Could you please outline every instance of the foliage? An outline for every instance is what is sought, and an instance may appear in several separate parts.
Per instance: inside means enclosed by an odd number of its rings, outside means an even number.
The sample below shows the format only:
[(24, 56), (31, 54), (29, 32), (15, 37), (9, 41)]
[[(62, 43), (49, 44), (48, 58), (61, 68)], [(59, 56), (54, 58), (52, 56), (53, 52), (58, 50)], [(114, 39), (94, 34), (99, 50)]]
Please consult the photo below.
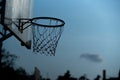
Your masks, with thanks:
[(9, 52), (4, 49), (3, 49), (1, 53), (1, 61), (2, 67), (13, 67), (16, 59), (17, 59), (17, 56), (9, 53)]
[(62, 76), (58, 76), (57, 80), (77, 80), (77, 78), (71, 77), (70, 71), (68, 69), (65, 74)]
[(2, 49), (1, 56), (1, 73), (0, 80), (28, 80), (28, 77), (26, 71), (21, 67), (15, 70), (14, 67), (15, 60), (17, 59), (17, 56), (9, 53), (9, 52), (4, 49)]

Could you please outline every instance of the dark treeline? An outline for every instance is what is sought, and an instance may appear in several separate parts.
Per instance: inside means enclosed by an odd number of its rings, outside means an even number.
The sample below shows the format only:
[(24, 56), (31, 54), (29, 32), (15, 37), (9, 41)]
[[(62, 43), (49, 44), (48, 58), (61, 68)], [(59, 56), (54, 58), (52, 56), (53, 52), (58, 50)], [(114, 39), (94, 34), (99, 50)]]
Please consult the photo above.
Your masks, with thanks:
[[(0, 71), (1, 75), (0, 76), (0, 80), (52, 80), (49, 78), (44, 78), (40, 75), (39, 74), (39, 78), (36, 79), (34, 74), (35, 72), (34, 73), (30, 75), (26, 72), (24, 68), (20, 67), (16, 69), (15, 67), (14, 69), (15, 62), (18, 57), (15, 55), (11, 54), (7, 51), (4, 49), (2, 49), (1, 54), (1, 65), (0, 69), (1, 67)], [(65, 75), (59, 75), (57, 79), (55, 80), (78, 80), (77, 78), (71, 77), (71, 74), (69, 70), (68, 70), (63, 74)], [(87, 79), (85, 76), (83, 76), (78, 79), (80, 80)]]
[(14, 67), (15, 60), (17, 59), (17, 56), (11, 54), (4, 49), (2, 49), (1, 54), (1, 65), (0, 74), (1, 72), (0, 76), (0, 80), (28, 80), (29, 76), (26, 72), (22, 67), (20, 67), (16, 69)]
[[(35, 70), (34, 73), (30, 75), (26, 72), (24, 68), (20, 67), (16, 68), (18, 69), (14, 68), (14, 66), (15, 62), (18, 57), (15, 55), (10, 54), (9, 52), (4, 49), (2, 49), (1, 54), (1, 61), (0, 65), (1, 63), (0, 67), (1, 65), (0, 69), (1, 67), (0, 72), (0, 80), (52, 80), (49, 78), (44, 78), (39, 74), (37, 74), (37, 79), (36, 77)], [(59, 75), (56, 80), (91, 80), (85, 75), (81, 76), (78, 78), (72, 77), (72, 76), (69, 70), (67, 70), (63, 75)], [(95, 75), (97, 76), (93, 79), (96, 80), (120, 80), (120, 70), (118, 76), (119, 77), (115, 78), (106, 79), (106, 72), (104, 69), (103, 73), (103, 77), (102, 79), (100, 75)], [(39, 73), (39, 70), (38, 71)]]

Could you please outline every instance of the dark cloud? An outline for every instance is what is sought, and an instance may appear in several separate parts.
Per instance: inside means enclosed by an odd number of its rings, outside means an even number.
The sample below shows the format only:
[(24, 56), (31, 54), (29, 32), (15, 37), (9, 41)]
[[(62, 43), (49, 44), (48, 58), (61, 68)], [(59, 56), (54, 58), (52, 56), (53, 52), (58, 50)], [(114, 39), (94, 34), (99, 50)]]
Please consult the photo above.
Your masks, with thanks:
[(80, 55), (80, 58), (83, 58), (89, 60), (93, 62), (102, 62), (102, 61), (101, 57), (97, 54), (85, 53), (84, 53)]

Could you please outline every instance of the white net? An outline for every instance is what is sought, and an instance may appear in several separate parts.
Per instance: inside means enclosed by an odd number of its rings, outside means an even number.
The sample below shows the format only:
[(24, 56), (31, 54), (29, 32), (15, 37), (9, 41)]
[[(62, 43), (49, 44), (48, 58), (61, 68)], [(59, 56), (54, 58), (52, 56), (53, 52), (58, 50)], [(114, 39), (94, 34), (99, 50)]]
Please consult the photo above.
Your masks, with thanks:
[[(50, 55), (55, 55), (57, 45), (63, 31), (64, 21), (57, 19), (53, 18), (55, 19), (49, 19), (45, 18), (45, 19), (39, 20), (38, 20), (36, 24), (33, 23), (33, 26), (34, 24), (32, 31), (33, 29), (33, 52), (36, 52), (41, 54)], [(45, 24), (44, 21), (44, 20), (45, 20)], [(48, 23), (50, 24), (47, 24)]]

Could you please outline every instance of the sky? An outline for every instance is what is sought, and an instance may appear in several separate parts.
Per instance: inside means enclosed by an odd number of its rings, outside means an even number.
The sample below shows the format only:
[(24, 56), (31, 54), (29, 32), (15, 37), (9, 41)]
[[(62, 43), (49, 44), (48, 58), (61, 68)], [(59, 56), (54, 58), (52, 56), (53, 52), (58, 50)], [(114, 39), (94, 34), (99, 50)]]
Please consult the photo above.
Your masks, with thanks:
[(102, 70), (105, 69), (107, 70), (107, 76), (108, 78), (112, 76), (115, 77), (118, 75), (118, 71), (120, 68), (119, 57), (120, 59), (120, 35), (120, 4), (120, 0), (34, 0), (33, 17), (42, 16), (56, 17), (61, 19), (65, 21), (65, 23), (64, 30), (60, 39), (57, 47), (55, 56), (47, 56), (39, 54), (35, 54), (30, 50), (27, 49), (23, 46), (21, 46), (19, 41), (14, 37), (9, 38), (8, 40), (4, 41), (4, 46), (11, 54), (15, 54), (19, 57), (16, 62), (16, 67), (19, 66), (23, 66), (21, 67), (25, 68), (28, 73), (33, 73), (34, 71), (34, 66), (38, 67), (41, 72), (41, 75), (45, 77), (49, 77), (53, 80), (55, 80), (56, 79), (58, 75), (62, 75), (68, 70), (70, 70), (72, 76), (78, 78), (83, 75), (86, 74), (88, 78), (93, 79), (98, 75), (98, 74), (102, 76)]

